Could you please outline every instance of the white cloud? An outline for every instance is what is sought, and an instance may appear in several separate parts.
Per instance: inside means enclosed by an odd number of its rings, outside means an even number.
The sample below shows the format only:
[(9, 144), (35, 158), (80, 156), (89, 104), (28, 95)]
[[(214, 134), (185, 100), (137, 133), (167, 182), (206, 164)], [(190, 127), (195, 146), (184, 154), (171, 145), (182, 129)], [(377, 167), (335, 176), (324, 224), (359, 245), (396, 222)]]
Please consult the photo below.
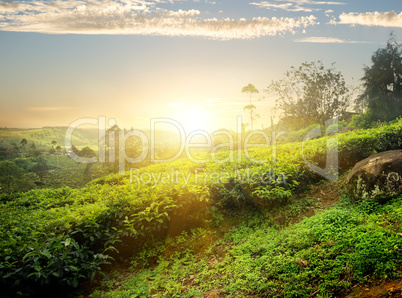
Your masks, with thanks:
[(267, 2), (268, 1), (264, 1), (259, 3), (255, 2), (249, 3), (252, 5), (254, 5), (263, 8), (276, 10), (277, 9), (282, 9), (288, 11), (295, 11), (293, 12), (299, 11), (310, 12), (314, 10), (316, 11), (320, 9), (314, 9), (302, 7), (298, 5), (295, 5), (291, 3), (285, 3), (281, 4), (277, 3), (278, 4)]
[(378, 12), (354, 13), (342, 13), (339, 17), (340, 21), (336, 24), (344, 24), (357, 25), (372, 26), (395, 27), (402, 28), (402, 13), (397, 14), (394, 10), (387, 12)]
[[(312, 8), (311, 5), (343, 5), (346, 3), (340, 2), (315, 1), (309, 0), (274, 0), (272, 1), (253, 2), (249, 4), (263, 8), (276, 10), (277, 9), (282, 9), (286, 11), (290, 11), (294, 12), (301, 11), (307, 12), (318, 11), (322, 8)], [(287, 2), (285, 3), (279, 3), (281, 2)]]
[(347, 4), (343, 2), (338, 2), (322, 1), (304, 0), (274, 0), (277, 1), (288, 2), (295, 3), (299, 5), (306, 5), (304, 4), (313, 5), (343, 5)]
[(104, 1), (96, 0), (62, 1), (58, 0), (43, 2), (36, 1), (32, 2), (20, 2), (16, 5), (10, 5), (6, 2), (0, 0), (0, 16), (4, 17), (0, 22), (0, 30), (7, 31), (36, 32), (58, 34), (123, 34), (177, 36), (198, 36), (207, 38), (224, 40), (233, 39), (248, 39), (274, 35), (288, 32), (293, 34), (298, 27), (302, 29), (317, 24), (315, 16), (311, 16), (296, 18), (275, 18), (258, 17), (251, 19), (232, 19), (202, 18), (200, 11), (194, 9), (173, 11), (160, 9), (155, 7), (156, 2), (163, 2), (159, 0), (151, 1), (109, 0)]
[(330, 17), (333, 12), (334, 14), (334, 10), (326, 10), (325, 13), (326, 16), (329, 17)]
[(295, 40), (295, 42), (306, 43), (366, 43), (368, 42), (360, 41), (354, 41), (346, 40), (330, 37), (306, 37), (308, 38), (299, 39)]

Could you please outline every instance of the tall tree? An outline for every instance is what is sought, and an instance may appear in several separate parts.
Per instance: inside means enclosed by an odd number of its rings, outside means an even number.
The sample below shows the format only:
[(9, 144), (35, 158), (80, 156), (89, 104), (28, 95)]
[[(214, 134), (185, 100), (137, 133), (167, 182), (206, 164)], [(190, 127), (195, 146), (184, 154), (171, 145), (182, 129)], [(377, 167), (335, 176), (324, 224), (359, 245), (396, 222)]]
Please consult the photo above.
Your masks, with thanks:
[(364, 68), (364, 75), (361, 80), (363, 81), (364, 91), (358, 99), (358, 101), (368, 104), (370, 120), (373, 121), (379, 120), (384, 121), (388, 121), (394, 119), (402, 114), (402, 46), (396, 42), (392, 34), (391, 37), (388, 41), (386, 47), (378, 49), (371, 57), (372, 65)]
[(22, 147), (25, 147), (27, 144), (27, 140), (26, 139), (22, 139), (20, 143)]
[(19, 167), (13, 162), (12, 162), (8, 160), (0, 162), (0, 182), (4, 189), (6, 193), (8, 193), (12, 192), (18, 180), (18, 179), (22, 178), (23, 174), (23, 170)]
[(281, 120), (294, 129), (299, 129), (314, 123), (324, 124), (327, 119), (337, 116), (342, 116), (346, 111), (350, 104), (350, 98), (352, 95), (352, 89), (348, 87), (342, 74), (335, 69), (333, 63), (330, 68), (326, 68), (320, 60), (316, 62), (303, 63), (297, 68), (293, 67), (285, 73), (284, 77), (280, 80), (271, 82), (266, 91), (277, 96), (277, 107), (283, 112)]
[(77, 147), (74, 145), (72, 145), (71, 150), (77, 155), (78, 155), (79, 151)]
[(39, 157), (35, 166), (33, 166), (32, 171), (36, 174), (37, 174), (39, 178), (41, 183), (43, 183), (43, 180), (44, 178), (47, 174), (49, 170), (49, 167), (46, 161), (43, 157)]
[(80, 152), (77, 154), (81, 157), (88, 157), (86, 158), (96, 157), (96, 153), (89, 147), (87, 146), (83, 148), (82, 148)]
[(26, 147), (27, 143), (28, 143), (26, 139), (24, 139), (26, 138), (22, 139), (20, 143), (22, 152), (25, 153), (26, 149)]
[(254, 94), (258, 94), (259, 92), (259, 90), (251, 83), (246, 86), (243, 87), (241, 92), (249, 95), (249, 104), (244, 107), (244, 110), (248, 110), (250, 114), (250, 123), (251, 129), (253, 132), (253, 121), (259, 118), (259, 115), (257, 114), (253, 115), (256, 108), (251, 102), (253, 93)]

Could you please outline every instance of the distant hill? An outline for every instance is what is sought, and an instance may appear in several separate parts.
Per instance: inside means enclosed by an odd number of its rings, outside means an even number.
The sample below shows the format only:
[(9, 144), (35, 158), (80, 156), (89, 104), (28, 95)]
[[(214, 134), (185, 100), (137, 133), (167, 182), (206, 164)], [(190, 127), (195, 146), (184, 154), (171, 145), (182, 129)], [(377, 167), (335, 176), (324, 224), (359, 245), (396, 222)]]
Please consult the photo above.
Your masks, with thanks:
[[(66, 131), (68, 127), (59, 126), (57, 127), (46, 127), (26, 129), (16, 128), (0, 128), (0, 146), (5, 147), (12, 143), (19, 144), (22, 139), (26, 139), (28, 143), (28, 146), (33, 143), (38, 147), (47, 147), (51, 146), (52, 141), (56, 141), (58, 146), (59, 145), (64, 148)], [(76, 128), (73, 133), (73, 137), (72, 144), (79, 149), (87, 146), (96, 151), (98, 148), (98, 128)], [(158, 130), (155, 134), (155, 143), (157, 147), (162, 145), (170, 147), (176, 145), (180, 142), (180, 135), (176, 132), (164, 130)], [(151, 132), (148, 130), (141, 130), (149, 141), (151, 138)]]
[[(13, 128), (4, 128), (0, 129), (0, 145), (6, 145), (13, 143), (19, 144), (22, 139), (26, 139), (29, 144), (35, 143), (36, 146), (46, 146), (50, 145), (52, 141), (56, 141), (58, 145), (64, 147), (65, 139), (65, 134), (68, 127), (44, 127), (42, 128), (25, 129)], [(86, 146), (93, 147), (97, 147), (98, 133), (97, 129), (85, 128), (78, 128), (74, 130), (73, 137), (73, 144), (77, 147), (82, 147)]]

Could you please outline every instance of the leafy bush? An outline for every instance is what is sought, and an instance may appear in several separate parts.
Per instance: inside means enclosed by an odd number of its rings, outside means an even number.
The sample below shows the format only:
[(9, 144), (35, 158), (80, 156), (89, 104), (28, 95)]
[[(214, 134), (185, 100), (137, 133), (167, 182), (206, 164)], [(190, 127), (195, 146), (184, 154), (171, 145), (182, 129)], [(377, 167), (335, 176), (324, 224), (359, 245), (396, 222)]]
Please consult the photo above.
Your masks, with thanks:
[(351, 121), (348, 125), (348, 127), (363, 128), (367, 128), (371, 126), (371, 120), (370, 112), (366, 112), (365, 114), (355, 115), (352, 116), (352, 120)]

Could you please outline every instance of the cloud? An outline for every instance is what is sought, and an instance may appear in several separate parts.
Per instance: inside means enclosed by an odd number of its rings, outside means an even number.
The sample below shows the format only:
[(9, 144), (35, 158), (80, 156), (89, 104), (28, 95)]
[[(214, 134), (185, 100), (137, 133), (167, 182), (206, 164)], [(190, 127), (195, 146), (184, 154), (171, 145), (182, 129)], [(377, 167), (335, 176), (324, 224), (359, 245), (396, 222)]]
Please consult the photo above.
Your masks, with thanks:
[(278, 1), (282, 1), (291, 2), (299, 4), (303, 4), (318, 5), (344, 5), (347, 3), (341, 2), (337, 2), (325, 1), (321, 1), (303, 0), (276, 0)]
[[(309, 0), (274, 0), (272, 1), (253, 2), (249, 4), (263, 8), (276, 10), (277, 9), (282, 9), (286, 11), (296, 12), (300, 11), (309, 12), (316, 11), (320, 11), (322, 8), (312, 8), (311, 5), (343, 5), (346, 3), (340, 2), (315, 1)], [(286, 3), (279, 3), (284, 2)]]
[(340, 22), (334, 22), (332, 23), (341, 24), (358, 25), (371, 26), (394, 27), (402, 28), (402, 13), (397, 14), (394, 10), (387, 12), (373, 12), (359, 13), (361, 14), (355, 13), (343, 13), (339, 16)]
[(326, 16), (329, 17), (330, 17), (333, 12), (334, 14), (334, 10), (326, 10), (325, 13)]
[(352, 44), (363, 43), (367, 43), (369, 42), (360, 41), (356, 41), (344, 40), (336, 38), (330, 37), (308, 37), (306, 38), (294, 40), (296, 41), (294, 42), (307, 43), (347, 43)]
[(249, 3), (252, 5), (254, 5), (262, 8), (271, 9), (275, 9), (273, 10), (279, 9), (283, 9), (283, 10), (296, 12), (297, 11), (311, 12), (314, 10), (316, 11), (320, 9), (314, 9), (302, 7), (298, 5), (293, 5), (295, 4), (289, 3), (277, 4), (264, 1), (264, 2), (257, 3), (255, 2)]
[(158, 0), (152, 1), (108, 0), (104, 1), (94, 0), (65, 1), (57, 0), (42, 2), (36, 1), (32, 2), (24, 1), (11, 5), (7, 2), (0, 0), (0, 25), (0, 30), (5, 31), (36, 32), (58, 34), (122, 34), (176, 36), (196, 36), (214, 39), (226, 40), (231, 39), (248, 39), (275, 35), (288, 32), (295, 33), (296, 28), (304, 28), (317, 24), (315, 17), (311, 15), (297, 18), (277, 18), (257, 17), (250, 19), (232, 19), (202, 18), (200, 11), (194, 9), (173, 11), (158, 8), (154, 5), (163, 1)]

